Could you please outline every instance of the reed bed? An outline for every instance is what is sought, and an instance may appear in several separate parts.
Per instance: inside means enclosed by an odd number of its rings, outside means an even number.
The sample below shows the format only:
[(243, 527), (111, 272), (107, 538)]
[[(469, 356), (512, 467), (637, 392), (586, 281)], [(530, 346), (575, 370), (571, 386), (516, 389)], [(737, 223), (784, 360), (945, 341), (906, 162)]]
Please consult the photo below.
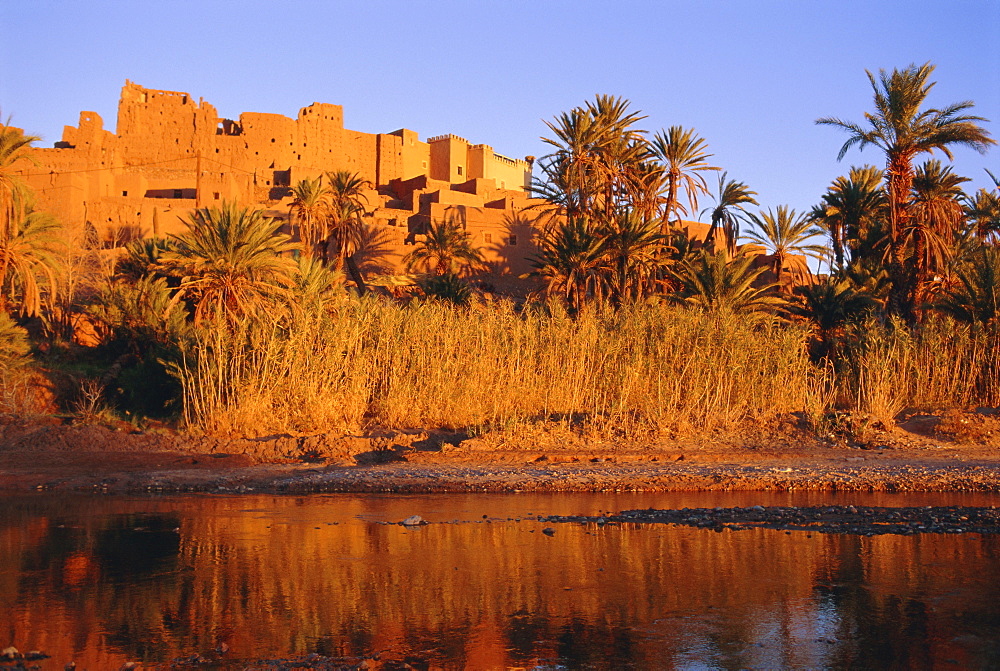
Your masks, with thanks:
[(1000, 332), (960, 323), (944, 317), (930, 315), (926, 321), (912, 330), (898, 324), (881, 325), (870, 323), (858, 328), (848, 340), (849, 344), (841, 361), (842, 370), (836, 379), (838, 407), (871, 414), (887, 425), (903, 410), (932, 410), (1000, 405)]
[(221, 327), (201, 334), (193, 355), (181, 366), (187, 424), (209, 432), (265, 435), (284, 432), (351, 431), (374, 425), (401, 428), (510, 429), (542, 423), (557, 423), (588, 433), (633, 437), (725, 429), (801, 408), (814, 371), (803, 347), (804, 329), (744, 319), (734, 315), (706, 315), (679, 308), (640, 305), (617, 311), (587, 311), (571, 319), (558, 305), (539, 306), (520, 312), (507, 303), (465, 311), (432, 302), (401, 307), (373, 300), (348, 303), (332, 313), (301, 315), (285, 326), (243, 326), (232, 332)]
[(797, 411), (814, 418), (834, 410), (858, 410), (889, 422), (903, 409), (997, 404), (1000, 361), (997, 337), (940, 318), (914, 331), (871, 324), (859, 329), (837, 366), (811, 363), (807, 353), (808, 329), (798, 325), (656, 305), (638, 305), (614, 311), (590, 310), (571, 318), (558, 304), (538, 305), (519, 311), (508, 302), (462, 310), (438, 302), (400, 306), (375, 300), (349, 301), (332, 310), (297, 315), (292, 321), (269, 325), (247, 324), (232, 330), (222, 327), (201, 332), (193, 352), (181, 365), (185, 419), (190, 427), (213, 433), (259, 436), (289, 432), (356, 431), (376, 426), (398, 428), (446, 428), (480, 432), (560, 425), (586, 435), (638, 439), (728, 431)]

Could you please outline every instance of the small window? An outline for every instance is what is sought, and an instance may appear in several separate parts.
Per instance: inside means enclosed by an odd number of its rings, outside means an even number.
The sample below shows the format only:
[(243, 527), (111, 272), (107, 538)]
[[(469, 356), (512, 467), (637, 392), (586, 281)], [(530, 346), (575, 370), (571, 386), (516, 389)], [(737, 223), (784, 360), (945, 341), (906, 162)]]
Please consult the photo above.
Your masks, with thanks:
[(463, 166), (457, 166), (457, 172), (458, 176), (462, 176), (463, 174)]
[(216, 152), (218, 155), (219, 151), (219, 148), (216, 148), (215, 150), (215, 154)]
[(128, 191), (127, 190), (123, 190), (122, 192), (122, 196), (125, 197), (129, 196), (128, 195)]
[(487, 244), (492, 244), (493, 242), (493, 237), (492, 233), (484, 233), (484, 242)]
[(427, 163), (428, 162), (424, 161), (422, 163), (422, 168), (426, 169), (427, 167)]
[(271, 143), (275, 143), (275, 138), (272, 138), (271, 141)]
[(510, 235), (508, 238), (508, 245), (511, 246), (516, 246), (517, 244), (517, 236), (515, 235)]
[(173, 196), (176, 200), (177, 199), (183, 198), (183, 191), (180, 189), (174, 189), (173, 192)]
[(215, 192), (214, 191), (213, 196), (215, 200), (219, 200), (220, 198), (220, 194), (219, 192)]

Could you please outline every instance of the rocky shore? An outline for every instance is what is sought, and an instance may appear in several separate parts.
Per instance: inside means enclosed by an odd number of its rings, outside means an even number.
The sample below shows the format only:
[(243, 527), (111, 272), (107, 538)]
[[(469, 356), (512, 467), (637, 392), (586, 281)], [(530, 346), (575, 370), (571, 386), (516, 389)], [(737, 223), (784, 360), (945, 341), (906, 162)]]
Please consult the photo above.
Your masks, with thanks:
[(272, 436), (260, 438), (230, 438), (193, 436), (165, 430), (139, 432), (98, 426), (62, 425), (57, 420), (0, 422), (0, 491), (89, 491), (101, 493), (180, 492), (244, 493), (379, 492), (419, 493), (458, 492), (723, 491), (1000, 492), (1000, 416), (990, 411), (907, 417), (891, 430), (869, 434), (864, 440), (830, 436), (822, 439), (796, 425), (794, 418), (738, 436), (715, 436), (649, 443), (589, 441), (567, 433), (548, 431), (521, 438), (499, 435), (472, 437), (457, 432), (387, 431), (358, 435)]

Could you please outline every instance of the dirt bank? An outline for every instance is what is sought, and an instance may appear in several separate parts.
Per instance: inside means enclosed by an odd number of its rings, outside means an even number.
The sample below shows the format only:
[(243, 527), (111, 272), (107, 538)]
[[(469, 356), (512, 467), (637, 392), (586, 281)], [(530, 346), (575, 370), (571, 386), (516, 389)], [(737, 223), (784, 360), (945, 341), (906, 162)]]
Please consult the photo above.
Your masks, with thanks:
[(0, 490), (98, 491), (111, 493), (181, 491), (306, 493), (310, 492), (613, 491), (797, 490), (840, 491), (1000, 491), (1000, 418), (993, 410), (908, 416), (890, 431), (868, 431), (864, 439), (829, 435), (822, 440), (791, 417), (743, 435), (650, 443), (589, 441), (556, 429), (521, 437), (493, 435), (474, 438), (452, 432), (386, 431), (363, 435), (272, 436), (252, 439), (193, 436), (164, 430), (140, 432), (97, 426), (68, 426), (54, 420), (28, 422), (10, 419), (0, 425)]

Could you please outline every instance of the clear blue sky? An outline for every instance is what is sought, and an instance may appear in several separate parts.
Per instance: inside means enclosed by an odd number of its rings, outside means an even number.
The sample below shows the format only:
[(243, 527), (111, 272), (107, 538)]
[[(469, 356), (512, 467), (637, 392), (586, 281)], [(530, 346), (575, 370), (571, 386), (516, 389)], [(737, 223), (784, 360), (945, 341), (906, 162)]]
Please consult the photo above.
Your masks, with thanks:
[[(0, 2), (0, 111), (15, 124), (43, 137), (43, 147), (59, 139), (63, 125), (75, 125), (81, 110), (97, 111), (113, 130), (120, 88), (127, 77), (145, 87), (186, 91), (215, 105), (223, 117), (236, 118), (242, 111), (294, 114), (312, 101), (343, 104), (347, 128), (383, 133), (407, 126), (425, 137), (451, 132), (514, 157), (544, 154), (544, 121), (603, 92), (624, 97), (649, 116), (643, 126), (650, 131), (676, 124), (695, 127), (711, 146), (715, 162), (759, 192), (762, 206), (788, 204), (801, 211), (816, 203), (829, 182), (854, 164), (883, 162), (876, 150), (852, 151), (840, 165), (835, 157), (845, 137), (835, 129), (814, 125), (815, 118), (830, 115), (860, 122), (871, 107), (871, 90), (864, 71), (932, 61), (937, 67), (931, 106), (973, 99), (976, 113), (994, 121), (985, 126), (1000, 137), (1000, 0), (826, 2), (818, 0), (592, 2), (587, 0), (481, 1), (284, 1), (4, 0)], [(1000, 147), (983, 157), (968, 150), (956, 154), (956, 171), (973, 178), (975, 187), (989, 185), (984, 166), (1000, 176)]]

